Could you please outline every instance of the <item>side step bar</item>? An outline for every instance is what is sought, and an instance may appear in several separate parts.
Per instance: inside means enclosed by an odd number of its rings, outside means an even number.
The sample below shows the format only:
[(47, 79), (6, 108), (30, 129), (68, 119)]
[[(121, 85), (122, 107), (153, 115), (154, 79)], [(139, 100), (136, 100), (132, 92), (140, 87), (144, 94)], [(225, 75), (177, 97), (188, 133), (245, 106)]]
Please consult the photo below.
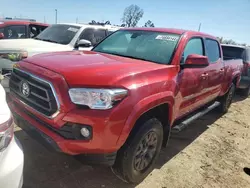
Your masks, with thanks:
[(198, 112), (187, 119), (186, 119), (179, 124), (173, 126), (172, 130), (171, 131), (171, 132), (176, 133), (180, 132), (181, 131), (187, 127), (190, 123), (197, 119), (201, 117), (212, 110), (220, 105), (220, 102), (216, 102), (218, 101), (215, 102), (211, 105)]

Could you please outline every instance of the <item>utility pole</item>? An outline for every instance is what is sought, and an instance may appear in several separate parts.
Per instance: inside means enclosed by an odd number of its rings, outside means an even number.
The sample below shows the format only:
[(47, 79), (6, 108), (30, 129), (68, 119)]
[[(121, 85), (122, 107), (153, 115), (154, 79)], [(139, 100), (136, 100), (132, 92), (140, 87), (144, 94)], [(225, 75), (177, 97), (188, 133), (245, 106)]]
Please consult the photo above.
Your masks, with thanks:
[(78, 23), (78, 16), (76, 19), (76, 23)]
[(198, 31), (200, 31), (201, 27), (201, 22), (199, 25)]
[(57, 25), (57, 9), (55, 9), (55, 22)]

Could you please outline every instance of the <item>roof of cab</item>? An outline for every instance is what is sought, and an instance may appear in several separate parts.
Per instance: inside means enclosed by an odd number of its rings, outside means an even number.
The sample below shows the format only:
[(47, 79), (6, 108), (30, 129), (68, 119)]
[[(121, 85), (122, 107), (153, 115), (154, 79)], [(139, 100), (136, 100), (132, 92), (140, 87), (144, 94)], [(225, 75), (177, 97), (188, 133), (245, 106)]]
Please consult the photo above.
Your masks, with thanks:
[(49, 24), (37, 22), (24, 20), (7, 20), (3, 19), (2, 21), (0, 18), (0, 26), (1, 24), (8, 25), (25, 25), (32, 24), (44, 26), (48, 26)]
[(217, 38), (213, 36), (205, 33), (194, 31), (181, 29), (169, 28), (162, 28), (146, 27), (142, 27), (138, 28), (123, 28), (120, 30), (137, 30), (148, 31), (163, 32), (172, 33), (181, 35), (185, 33), (187, 34), (194, 35), (201, 35), (211, 38), (215, 39)]
[(109, 25), (93, 25), (95, 24), (91, 25), (93, 24), (88, 24), (74, 23), (58, 23), (61, 24), (68, 25), (80, 27), (85, 27), (100, 28), (114, 29), (118, 29), (121, 28), (121, 27)]

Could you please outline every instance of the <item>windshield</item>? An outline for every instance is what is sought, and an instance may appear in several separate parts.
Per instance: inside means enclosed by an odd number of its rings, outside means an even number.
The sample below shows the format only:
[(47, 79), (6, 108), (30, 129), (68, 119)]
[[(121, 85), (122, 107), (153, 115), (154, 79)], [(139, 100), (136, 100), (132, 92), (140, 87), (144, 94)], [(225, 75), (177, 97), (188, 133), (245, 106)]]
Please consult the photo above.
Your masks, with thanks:
[(180, 35), (160, 32), (148, 31), (125, 30), (121, 30), (114, 33), (108, 37), (93, 49), (93, 51), (110, 54), (144, 60), (162, 64), (169, 64), (171, 60), (172, 55), (180, 37)]
[(77, 26), (66, 25), (60, 24), (56, 24), (58, 25), (53, 25), (47, 28), (36, 37), (35, 38), (35, 39), (40, 40), (57, 43), (67, 45), (65, 44), (69, 44), (79, 30), (81, 28)]

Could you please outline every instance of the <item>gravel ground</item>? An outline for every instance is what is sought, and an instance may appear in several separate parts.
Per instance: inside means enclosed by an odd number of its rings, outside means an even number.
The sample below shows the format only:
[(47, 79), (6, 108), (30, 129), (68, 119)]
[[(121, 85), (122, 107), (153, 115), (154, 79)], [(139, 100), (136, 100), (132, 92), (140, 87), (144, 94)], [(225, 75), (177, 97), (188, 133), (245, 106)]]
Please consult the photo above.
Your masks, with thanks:
[(23, 146), (25, 156), (24, 179), (24, 188), (132, 188), (136, 187), (141, 188), (194, 188), (198, 187), (211, 188), (215, 187), (222, 188), (250, 188), (250, 176), (243, 171), (244, 167), (250, 167), (250, 116), (248, 115), (250, 111), (250, 98), (244, 99), (237, 96), (228, 113), (220, 117), (216, 112), (211, 112), (195, 122), (182, 132), (177, 134), (172, 134), (168, 147), (162, 151), (154, 171), (139, 185), (132, 185), (124, 183), (115, 177), (109, 169), (105, 167), (84, 165), (73, 157), (57, 153), (50, 152), (36, 141), (30, 137), (23, 131), (16, 126), (15, 134), (21, 142)]

